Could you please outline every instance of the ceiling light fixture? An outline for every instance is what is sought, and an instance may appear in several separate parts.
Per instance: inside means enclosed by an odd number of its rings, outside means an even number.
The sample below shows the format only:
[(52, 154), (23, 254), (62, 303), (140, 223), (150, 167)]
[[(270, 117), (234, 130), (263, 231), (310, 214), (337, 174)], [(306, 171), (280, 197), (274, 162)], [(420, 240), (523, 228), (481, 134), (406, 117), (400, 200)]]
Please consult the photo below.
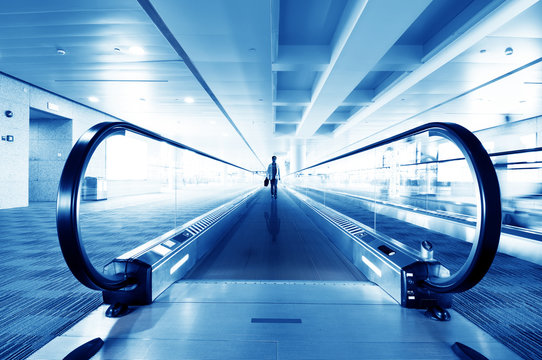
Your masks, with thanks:
[(194, 101), (195, 101), (193, 97), (185, 97), (184, 100), (185, 103), (194, 103)]
[(97, 97), (93, 96), (89, 96), (88, 99), (90, 102), (99, 102), (99, 99)]
[(481, 49), (479, 52), (482, 54), (486, 53), (487, 50), (485, 49)]
[(505, 55), (507, 55), (508, 56), (513, 54), (513, 48), (509, 47), (508, 46), (505, 50)]
[(65, 55), (66, 53), (67, 52), (63, 49), (57, 49), (57, 54), (61, 55)]
[(121, 51), (121, 49), (117, 47), (115, 47), (114, 50), (115, 52), (120, 53)]
[(145, 52), (143, 48), (138, 46), (133, 46), (129, 48), (129, 52), (134, 55), (143, 55)]

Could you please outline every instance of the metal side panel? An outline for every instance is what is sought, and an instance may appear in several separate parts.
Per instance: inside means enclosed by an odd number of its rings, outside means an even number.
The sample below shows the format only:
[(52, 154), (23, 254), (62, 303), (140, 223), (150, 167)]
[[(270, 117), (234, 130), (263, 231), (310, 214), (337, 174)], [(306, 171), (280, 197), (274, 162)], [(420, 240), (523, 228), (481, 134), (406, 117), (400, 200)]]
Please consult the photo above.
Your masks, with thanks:
[(384, 236), (373, 231), (364, 225), (299, 193), (291, 189), (287, 189), (297, 197), (299, 204), (307, 210), (306, 214), (319, 225), (321, 230), (326, 234), (337, 248), (371, 281), (377, 284), (400, 304), (405, 307), (412, 308), (424, 308), (436, 303), (447, 307), (451, 306), (451, 300), (448, 296), (434, 293), (420, 285), (424, 280), (440, 271), (445, 272), (442, 266), (437, 261), (427, 262), (419, 259), (413, 251), (408, 251), (399, 245), (396, 240)]
[(205, 256), (221, 241), (231, 226), (240, 219), (247, 208), (248, 203), (257, 190), (256, 189), (187, 223), (182, 226), (146, 243), (131, 251), (118, 257), (104, 268), (104, 272), (110, 276), (135, 276), (138, 281), (137, 286), (133, 286), (117, 291), (103, 291), (104, 302), (109, 304), (119, 302), (131, 305), (140, 305), (149, 304), (174, 282), (182, 278)]
[[(307, 215), (319, 225), (321, 230), (328, 236), (336, 247), (371, 281), (377, 284), (389, 294), (400, 304), (402, 297), (402, 268), (416, 262), (416, 259), (378, 238), (351, 219), (331, 209), (324, 207), (292, 189), (287, 189), (299, 199), (299, 203), (305, 207)], [(386, 250), (379, 250), (379, 247)]]

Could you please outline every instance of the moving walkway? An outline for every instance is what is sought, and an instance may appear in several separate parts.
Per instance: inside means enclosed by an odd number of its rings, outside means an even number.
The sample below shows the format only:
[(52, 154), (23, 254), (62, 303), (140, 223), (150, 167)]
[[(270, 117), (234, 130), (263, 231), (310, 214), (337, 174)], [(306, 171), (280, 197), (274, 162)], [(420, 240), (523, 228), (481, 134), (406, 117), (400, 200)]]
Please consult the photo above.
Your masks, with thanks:
[[(95, 126), (80, 139), (70, 154), (60, 182), (57, 222), (61, 249), (72, 274), (85, 286), (101, 291), (108, 310), (100, 308), (64, 336), (57, 338), (36, 355), (46, 357), (79, 336), (81, 341), (99, 333), (106, 345), (96, 356), (118, 357), (125, 351), (150, 351), (160, 343), (202, 358), (209, 357), (209, 351), (218, 351), (235, 358), (273, 358), (279, 357), (336, 358), (351, 357), (358, 351), (367, 351), (375, 358), (397, 358), (397, 353), (417, 358), (454, 357), (450, 345), (460, 340), (489, 353), (493, 358), (514, 356), (500, 344), (452, 311), (447, 311), (451, 304), (451, 293), (469, 290), (483, 278), (491, 265), (499, 243), (501, 216), (498, 181), (491, 161), (479, 141), (464, 128), (452, 124), (432, 123), (364, 147), (291, 174), (279, 191), (279, 199), (273, 200), (260, 188), (261, 178), (255, 173), (128, 123), (103, 123)], [(389, 201), (400, 194), (403, 148), (414, 148), (416, 154), (429, 154), (432, 148), (445, 149), (450, 157), (460, 160), (456, 187), (476, 204), (473, 237), (467, 241), (468, 247), (457, 263), (441, 263), (430, 239), (422, 238), (417, 248), (379, 232), (379, 227), (386, 223), (378, 197)], [(332, 184), (335, 189), (373, 192), (373, 225), (361, 222), (311, 195), (324, 184)], [(107, 164), (117, 155), (109, 154), (120, 137), (125, 145), (138, 140), (138, 146), (146, 145), (146, 154), (130, 154), (148, 159), (142, 164), (148, 174), (132, 173), (129, 181), (123, 180), (124, 173), (112, 176)], [(108, 176), (124, 198), (136, 199), (129, 204), (111, 205), (111, 200), (88, 203), (80, 198), (84, 178), (103, 174)], [(149, 218), (162, 217), (158, 223), (143, 227), (126, 216), (123, 223), (102, 224), (97, 232), (92, 213), (107, 211), (125, 216), (127, 207), (134, 213), (149, 212)], [(123, 237), (118, 231), (127, 231), (140, 244), (109, 258), (97, 244)], [(185, 210), (198, 203), (210, 203), (221, 195), (223, 204), (187, 214)], [(427, 190), (439, 179), (432, 168), (426, 172)], [(163, 340), (169, 338), (168, 331), (183, 339), (182, 347)], [(375, 188), (388, 180), (386, 193)], [(170, 311), (176, 317), (156, 319), (153, 314), (163, 317)], [(211, 347), (204, 349), (193, 340), (205, 342)], [(159, 357), (159, 353), (146, 353), (146, 358)], [(145, 188), (149, 193), (139, 194), (136, 188)], [(234, 352), (226, 351), (231, 346), (240, 347)], [(125, 160), (126, 164), (137, 164), (137, 160)], [(424, 352), (417, 348), (424, 341)], [(390, 331), (395, 325), (401, 331)], [(293, 324), (306, 324), (292, 329)]]

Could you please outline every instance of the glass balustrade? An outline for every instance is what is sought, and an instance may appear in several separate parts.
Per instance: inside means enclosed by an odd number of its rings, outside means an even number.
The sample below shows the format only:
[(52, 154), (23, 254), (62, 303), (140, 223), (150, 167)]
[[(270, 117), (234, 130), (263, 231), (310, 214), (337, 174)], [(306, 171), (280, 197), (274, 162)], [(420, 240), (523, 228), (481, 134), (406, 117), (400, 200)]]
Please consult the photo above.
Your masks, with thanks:
[(459, 147), (445, 133), (428, 129), (398, 140), (309, 168), (293, 174), (286, 179), (290, 187), (327, 207), (334, 209), (360, 222), (374, 231), (391, 237), (397, 245), (421, 256), (421, 244), (425, 241), (432, 243), (435, 255), (441, 263), (453, 273), (459, 270), (468, 259), (476, 232), (480, 202), (480, 196), (477, 181), (471, 165)]
[(101, 269), (114, 258), (141, 245), (150, 240), (157, 238), (210, 211), (252, 190), (260, 184), (260, 177), (248, 171), (185, 149), (126, 130), (115, 133), (99, 144), (92, 155), (80, 183), (79, 200), (79, 221), (80, 239), (92, 265), (97, 269)]

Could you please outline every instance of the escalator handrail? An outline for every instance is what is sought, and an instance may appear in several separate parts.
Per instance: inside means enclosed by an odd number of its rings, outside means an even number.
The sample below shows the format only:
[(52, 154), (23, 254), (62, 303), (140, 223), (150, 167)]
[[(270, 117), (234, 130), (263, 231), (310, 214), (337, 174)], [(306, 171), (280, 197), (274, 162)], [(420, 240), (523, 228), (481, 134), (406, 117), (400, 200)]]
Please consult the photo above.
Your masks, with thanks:
[(109, 278), (94, 268), (82, 244), (79, 223), (79, 194), (82, 177), (95, 150), (102, 142), (110, 136), (120, 132), (129, 131), (153, 140), (164, 142), (177, 148), (187, 150), (213, 160), (253, 173), (254, 172), (162, 136), (158, 134), (127, 122), (103, 122), (92, 127), (83, 134), (71, 150), (64, 167), (60, 180), (57, 201), (57, 230), (62, 254), (69, 268), (73, 274), (83, 285), (96, 290), (118, 290), (134, 284), (135, 280), (126, 275), (120, 278)]
[(321, 162), (294, 172), (295, 174), (388, 144), (416, 135), (427, 132), (437, 134), (453, 142), (462, 152), (478, 184), (476, 188), (478, 201), (476, 231), (468, 258), (458, 271), (446, 278), (438, 278), (425, 280), (423, 286), (437, 292), (459, 292), (467, 290), (473, 287), (485, 276), (491, 265), (498, 249), (501, 227), (501, 205), (500, 190), (496, 171), (489, 155), (477, 137), (467, 129), (457, 124), (450, 123), (432, 122), (420, 126), (388, 138)]

